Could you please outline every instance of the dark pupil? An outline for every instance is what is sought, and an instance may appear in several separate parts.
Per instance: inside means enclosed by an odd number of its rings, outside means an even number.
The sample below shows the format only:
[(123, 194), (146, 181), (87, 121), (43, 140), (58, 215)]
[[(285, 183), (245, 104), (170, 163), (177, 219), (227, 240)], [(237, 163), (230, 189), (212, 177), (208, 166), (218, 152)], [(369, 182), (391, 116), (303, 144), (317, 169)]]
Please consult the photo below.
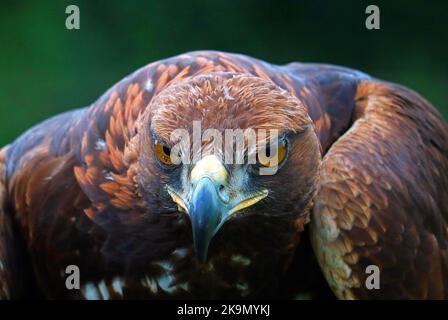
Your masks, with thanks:
[(168, 146), (163, 146), (163, 152), (167, 155), (171, 154), (170, 153), (170, 148), (166, 147)]
[(266, 148), (266, 157), (270, 157), (271, 156), (270, 145), (267, 145)]

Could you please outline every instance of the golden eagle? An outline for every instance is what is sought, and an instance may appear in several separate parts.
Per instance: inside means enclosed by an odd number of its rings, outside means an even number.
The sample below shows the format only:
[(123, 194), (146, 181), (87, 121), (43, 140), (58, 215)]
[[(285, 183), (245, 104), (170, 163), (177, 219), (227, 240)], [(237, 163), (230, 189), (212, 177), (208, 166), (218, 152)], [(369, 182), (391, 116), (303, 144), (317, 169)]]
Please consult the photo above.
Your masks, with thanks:
[[(32, 128), (0, 151), (0, 298), (36, 297), (74, 299), (168, 298), (327, 298), (333, 294), (340, 299), (442, 299), (448, 296), (448, 126), (433, 106), (416, 93), (404, 87), (376, 79), (358, 71), (332, 65), (297, 63), (279, 66), (242, 55), (210, 51), (188, 53), (149, 64), (120, 81), (90, 106), (56, 116)], [(213, 152), (217, 139), (202, 139), (196, 148), (210, 152), (189, 163), (173, 159), (172, 133), (179, 129), (187, 133), (188, 156), (196, 156), (193, 135), (195, 121), (200, 123), (202, 133), (209, 128), (219, 132), (252, 128), (278, 133), (278, 144), (264, 152), (277, 155), (275, 163), (259, 155), (257, 148), (243, 148), (239, 155), (243, 160), (255, 155), (255, 161), (232, 164), (224, 161), (224, 152)], [(80, 290), (67, 290), (66, 285), (66, 267), (76, 265), (81, 271)], [(380, 288), (367, 288), (368, 267), (374, 265), (380, 272)], [(275, 166), (274, 174), (260, 175), (261, 170)], [(177, 157), (186, 155), (180, 147)]]

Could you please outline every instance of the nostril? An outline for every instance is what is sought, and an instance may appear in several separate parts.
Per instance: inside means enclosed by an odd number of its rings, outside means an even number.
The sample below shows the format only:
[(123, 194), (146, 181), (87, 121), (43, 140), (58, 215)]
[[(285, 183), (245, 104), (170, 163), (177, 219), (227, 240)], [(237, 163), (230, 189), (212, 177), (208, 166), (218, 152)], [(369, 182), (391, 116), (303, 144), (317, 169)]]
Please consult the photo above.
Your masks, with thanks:
[(220, 184), (219, 189), (221, 191), (223, 191), (225, 187), (223, 184)]

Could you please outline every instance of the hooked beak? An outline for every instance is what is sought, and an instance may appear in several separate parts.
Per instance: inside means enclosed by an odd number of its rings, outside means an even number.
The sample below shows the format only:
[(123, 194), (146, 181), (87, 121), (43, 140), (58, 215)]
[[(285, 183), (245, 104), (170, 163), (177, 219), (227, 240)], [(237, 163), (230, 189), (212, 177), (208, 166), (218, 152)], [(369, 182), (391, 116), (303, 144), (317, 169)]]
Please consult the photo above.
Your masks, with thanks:
[(268, 195), (268, 191), (264, 190), (248, 196), (238, 196), (231, 200), (228, 192), (229, 188), (228, 183), (228, 172), (219, 159), (213, 155), (208, 155), (201, 159), (195, 166), (191, 172), (190, 177), (190, 181), (192, 186), (187, 201), (169, 186), (167, 189), (173, 200), (180, 208), (188, 213), (191, 219), (194, 244), (197, 258), (201, 262), (205, 262), (207, 259), (208, 248), (211, 241), (214, 236), (226, 221), (230, 218), (233, 213), (253, 205)]
[(229, 217), (226, 213), (228, 211), (226, 203), (219, 196), (216, 184), (208, 177), (203, 177), (197, 184), (193, 191), (188, 210), (192, 224), (194, 241), (197, 257), (203, 263), (207, 258), (208, 247), (212, 238), (223, 224)]

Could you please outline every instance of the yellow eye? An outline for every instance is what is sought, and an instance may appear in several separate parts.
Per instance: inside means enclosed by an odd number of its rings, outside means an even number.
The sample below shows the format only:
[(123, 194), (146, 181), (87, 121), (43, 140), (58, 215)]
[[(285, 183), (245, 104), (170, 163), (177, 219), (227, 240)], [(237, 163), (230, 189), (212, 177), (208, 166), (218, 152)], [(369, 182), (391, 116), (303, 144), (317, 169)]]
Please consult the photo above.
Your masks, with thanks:
[(162, 163), (166, 165), (170, 165), (173, 164), (173, 163), (170, 157), (171, 151), (171, 149), (165, 145), (159, 142), (160, 141), (155, 141), (154, 147), (155, 153), (157, 157)]
[(271, 167), (276, 166), (283, 162), (286, 156), (287, 152), (287, 147), (286, 142), (283, 141), (278, 144), (277, 148), (273, 149), (271, 149), (269, 142), (266, 146), (266, 150), (264, 152), (262, 151), (258, 153), (258, 164), (264, 167)]

